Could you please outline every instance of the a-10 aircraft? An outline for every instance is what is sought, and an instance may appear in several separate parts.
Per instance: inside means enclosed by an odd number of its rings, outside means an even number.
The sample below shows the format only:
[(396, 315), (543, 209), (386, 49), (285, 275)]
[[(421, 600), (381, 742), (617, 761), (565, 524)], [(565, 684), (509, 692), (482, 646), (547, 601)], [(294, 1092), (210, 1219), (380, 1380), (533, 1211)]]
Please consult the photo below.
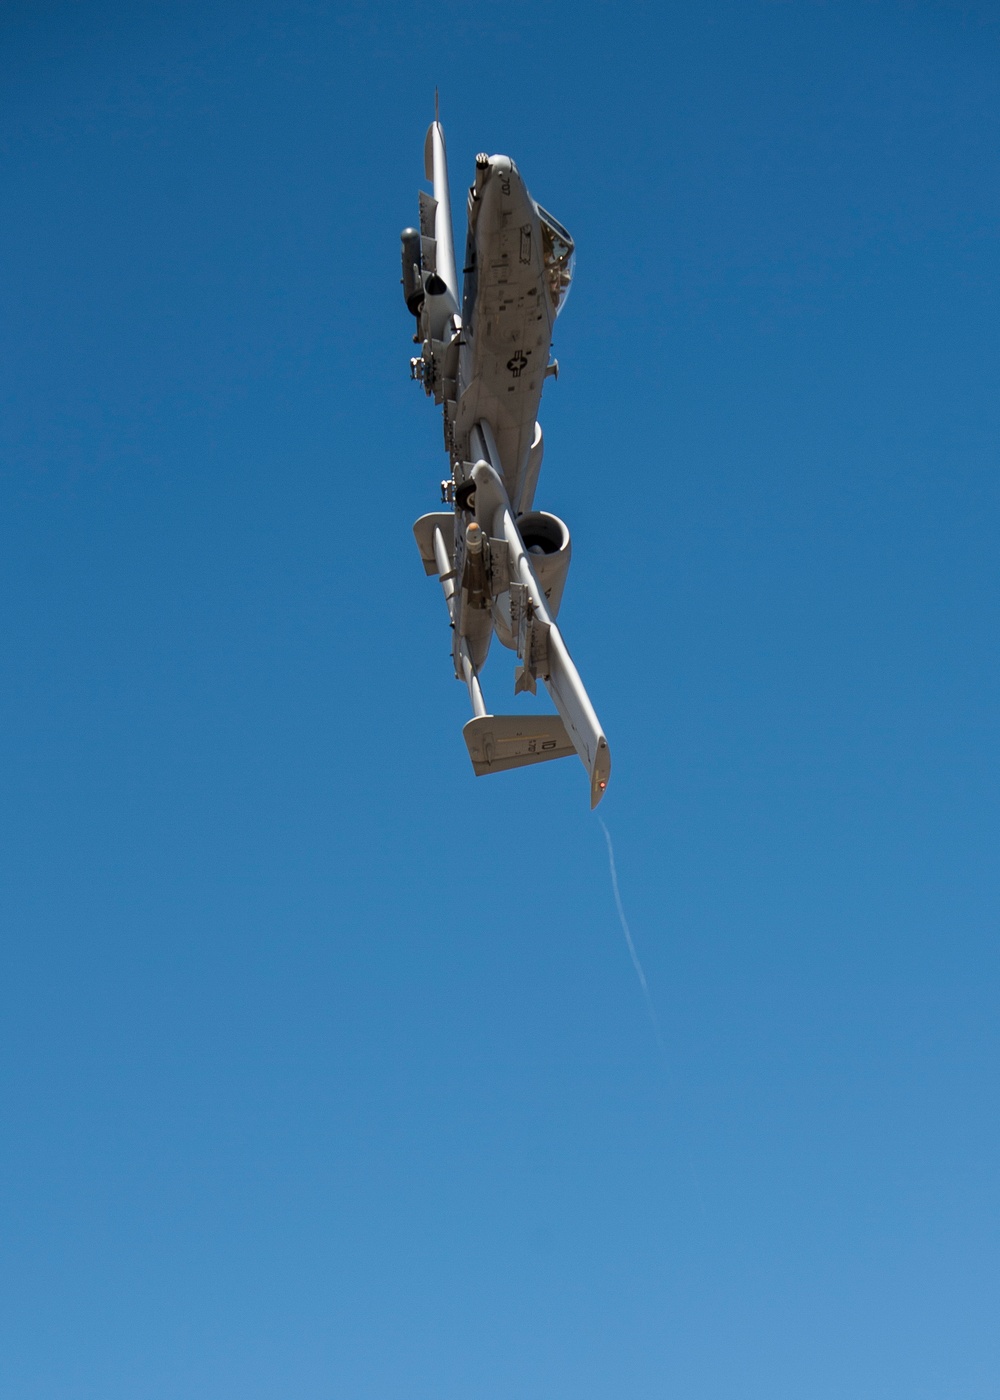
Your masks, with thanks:
[[(463, 729), (475, 773), (481, 775), (578, 753), (590, 777), (591, 807), (603, 797), (611, 769), (606, 738), (556, 622), (570, 560), (570, 532), (558, 517), (533, 508), (543, 449), (542, 431), (536, 420), (544, 381), (559, 372), (549, 356), (553, 326), (570, 286), (575, 245), (566, 230), (532, 199), (514, 162), (505, 156), (478, 154), (468, 200), (468, 225), (462, 298), (458, 293), (444, 135), (437, 117), (427, 132), (424, 154), (425, 174), (434, 194), (419, 193), (419, 226), (402, 232), (402, 280), (407, 308), (416, 318), (421, 355), (411, 360), (411, 374), (443, 408), (445, 445), (450, 457), (451, 477), (442, 483), (442, 501), (454, 509), (422, 516), (413, 527), (426, 574), (439, 576), (451, 620), (455, 674), (468, 685), (474, 716)], [(514, 690), (536, 692), (536, 679), (542, 678), (559, 715), (495, 715), (488, 712), (479, 678), (494, 633), (518, 657)]]

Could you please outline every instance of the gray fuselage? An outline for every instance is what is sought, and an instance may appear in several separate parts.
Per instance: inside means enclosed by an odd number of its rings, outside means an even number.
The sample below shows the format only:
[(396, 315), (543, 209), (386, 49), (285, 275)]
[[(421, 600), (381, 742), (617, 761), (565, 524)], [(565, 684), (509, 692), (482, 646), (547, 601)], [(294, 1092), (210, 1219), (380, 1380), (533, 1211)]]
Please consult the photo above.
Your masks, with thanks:
[(547, 286), (539, 212), (513, 162), (505, 156), (493, 156), (485, 169), (477, 169), (477, 181), (469, 195), (469, 227), (464, 274), (462, 346), (458, 360), (456, 447), (468, 457), (475, 457), (466, 447), (470, 432), (478, 422), (490, 426), (499, 460), (494, 463), (517, 510), (526, 477), (547, 366), (555, 313)]

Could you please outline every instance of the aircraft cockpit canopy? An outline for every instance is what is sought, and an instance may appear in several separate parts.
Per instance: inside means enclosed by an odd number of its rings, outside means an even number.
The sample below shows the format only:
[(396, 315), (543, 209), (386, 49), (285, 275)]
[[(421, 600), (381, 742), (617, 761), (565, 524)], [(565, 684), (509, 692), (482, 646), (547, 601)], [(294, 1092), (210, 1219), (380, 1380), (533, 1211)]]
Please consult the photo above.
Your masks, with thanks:
[(567, 230), (542, 207), (538, 207), (542, 236), (542, 251), (551, 298), (557, 315), (561, 310), (570, 289), (575, 261), (575, 250), (573, 241)]

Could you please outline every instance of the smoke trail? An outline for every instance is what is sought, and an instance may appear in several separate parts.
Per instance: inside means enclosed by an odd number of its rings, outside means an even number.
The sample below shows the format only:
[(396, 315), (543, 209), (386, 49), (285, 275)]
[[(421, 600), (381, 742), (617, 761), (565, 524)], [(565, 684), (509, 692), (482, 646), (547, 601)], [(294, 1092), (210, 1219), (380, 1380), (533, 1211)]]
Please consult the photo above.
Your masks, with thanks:
[[(607, 844), (611, 879), (617, 911), (632, 963), (640, 984), (650, 1020), (662, 1058), (664, 1073), (670, 1075), (667, 1053), (646, 978), (631, 935), (621, 899), (611, 836), (602, 818), (598, 817)], [(685, 1153), (690, 1171), (692, 1182), (702, 1213), (706, 1220), (710, 1219), (708, 1204), (695, 1163), (693, 1152), (688, 1148)], [(678, 1124), (682, 1134), (684, 1128)]]
[(611, 836), (602, 818), (598, 817), (607, 845), (611, 878), (615, 902), (621, 926), (632, 962), (642, 990), (648, 1014), (661, 1052), (666, 1053), (665, 1047), (645, 974), (638, 956), (630, 931), (621, 899)]

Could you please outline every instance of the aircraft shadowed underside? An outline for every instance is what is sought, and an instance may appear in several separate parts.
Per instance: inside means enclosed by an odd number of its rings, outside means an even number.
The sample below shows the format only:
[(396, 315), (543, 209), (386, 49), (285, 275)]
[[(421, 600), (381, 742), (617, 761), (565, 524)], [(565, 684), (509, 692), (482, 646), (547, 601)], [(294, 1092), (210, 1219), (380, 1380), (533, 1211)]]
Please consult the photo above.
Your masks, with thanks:
[[(570, 286), (575, 246), (566, 230), (532, 199), (514, 163), (508, 157), (479, 155), (468, 199), (468, 224), (462, 301), (459, 305), (443, 130), (435, 119), (425, 142), (425, 172), (434, 194), (419, 193), (419, 226), (402, 232), (402, 280), (407, 307), (416, 318), (421, 354), (411, 360), (411, 374), (443, 408), (445, 445), (450, 456), (451, 478), (442, 483), (442, 502), (453, 509), (422, 516), (413, 527), (426, 574), (440, 577), (452, 625), (455, 674), (468, 685), (474, 715), (463, 731), (477, 776), (577, 753), (589, 774), (592, 807), (602, 799), (611, 770), (606, 738), (556, 622), (570, 560), (570, 532), (558, 517), (532, 508), (544, 447), (537, 415), (545, 379), (559, 372), (549, 357), (553, 326)], [(518, 656), (514, 690), (535, 692), (540, 677), (555, 704), (558, 715), (495, 715), (488, 713), (479, 679), (493, 635)]]

